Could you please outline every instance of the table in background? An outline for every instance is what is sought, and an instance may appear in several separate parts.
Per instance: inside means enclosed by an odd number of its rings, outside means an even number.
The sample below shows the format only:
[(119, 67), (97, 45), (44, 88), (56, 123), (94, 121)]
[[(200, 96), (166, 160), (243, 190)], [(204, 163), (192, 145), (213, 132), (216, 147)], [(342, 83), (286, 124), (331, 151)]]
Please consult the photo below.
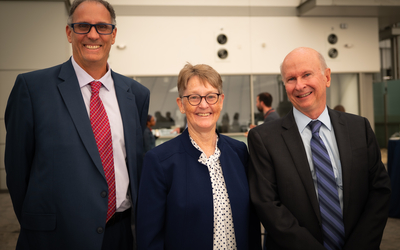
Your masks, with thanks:
[(390, 217), (400, 218), (400, 139), (390, 139), (388, 143), (388, 159), (387, 163), (388, 171), (390, 177), (392, 190), (390, 202), (389, 218)]

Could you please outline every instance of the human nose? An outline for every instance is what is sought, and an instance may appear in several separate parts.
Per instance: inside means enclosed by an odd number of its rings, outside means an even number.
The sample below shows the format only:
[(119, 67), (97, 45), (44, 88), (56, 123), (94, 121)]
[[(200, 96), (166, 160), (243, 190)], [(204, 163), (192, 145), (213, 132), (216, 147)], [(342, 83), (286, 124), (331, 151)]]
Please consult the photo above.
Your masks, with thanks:
[(300, 90), (304, 88), (305, 88), (306, 84), (306, 81), (300, 77), (299, 77), (296, 82), (295, 88), (296, 90)]
[(207, 97), (203, 96), (201, 98), (200, 104), (199, 102), (199, 107), (205, 108), (208, 107), (208, 103), (206, 102), (206, 98)]
[(97, 31), (95, 26), (91, 26), (89, 32), (87, 34), (88, 37), (92, 39), (96, 39), (100, 36), (99, 35)]

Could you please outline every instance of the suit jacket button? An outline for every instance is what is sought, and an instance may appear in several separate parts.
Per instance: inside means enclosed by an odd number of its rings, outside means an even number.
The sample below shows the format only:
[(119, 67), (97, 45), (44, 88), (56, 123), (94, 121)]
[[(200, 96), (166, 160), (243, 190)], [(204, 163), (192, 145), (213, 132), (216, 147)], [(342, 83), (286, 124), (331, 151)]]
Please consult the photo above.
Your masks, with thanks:
[(98, 234), (102, 234), (104, 231), (105, 230), (101, 227), (99, 227), (98, 229), (97, 227), (97, 232)]
[(102, 191), (101, 194), (102, 199), (103, 198), (107, 197), (107, 192), (106, 191)]

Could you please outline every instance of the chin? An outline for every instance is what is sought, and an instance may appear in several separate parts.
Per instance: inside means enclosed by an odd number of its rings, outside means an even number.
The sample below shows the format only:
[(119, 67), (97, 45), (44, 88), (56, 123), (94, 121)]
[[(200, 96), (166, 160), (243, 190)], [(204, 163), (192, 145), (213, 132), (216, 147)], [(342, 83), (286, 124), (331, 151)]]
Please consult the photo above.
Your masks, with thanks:
[(193, 127), (199, 130), (204, 131), (211, 131), (215, 129), (216, 125), (215, 123), (211, 124), (197, 124), (194, 126)]

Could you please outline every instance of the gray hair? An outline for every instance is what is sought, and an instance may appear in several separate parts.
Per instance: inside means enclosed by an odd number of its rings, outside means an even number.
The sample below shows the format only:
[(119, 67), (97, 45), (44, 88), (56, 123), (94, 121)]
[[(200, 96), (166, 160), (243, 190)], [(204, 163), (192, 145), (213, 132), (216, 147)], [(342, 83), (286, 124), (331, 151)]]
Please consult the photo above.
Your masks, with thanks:
[(200, 64), (194, 66), (188, 62), (181, 70), (178, 76), (177, 89), (178, 87), (179, 97), (183, 97), (182, 96), (188, 85), (189, 80), (194, 76), (198, 76), (201, 82), (205, 87), (207, 81), (212, 86), (218, 90), (219, 94), (223, 94), (222, 80), (220, 74), (214, 69), (210, 65)]
[(73, 15), (76, 9), (81, 3), (86, 2), (96, 2), (101, 4), (109, 11), (111, 18), (111, 24), (116, 25), (116, 15), (114, 9), (111, 4), (104, 0), (75, 0), (72, 4), (69, 12), (69, 16), (67, 22), (68, 26), (72, 24)]

